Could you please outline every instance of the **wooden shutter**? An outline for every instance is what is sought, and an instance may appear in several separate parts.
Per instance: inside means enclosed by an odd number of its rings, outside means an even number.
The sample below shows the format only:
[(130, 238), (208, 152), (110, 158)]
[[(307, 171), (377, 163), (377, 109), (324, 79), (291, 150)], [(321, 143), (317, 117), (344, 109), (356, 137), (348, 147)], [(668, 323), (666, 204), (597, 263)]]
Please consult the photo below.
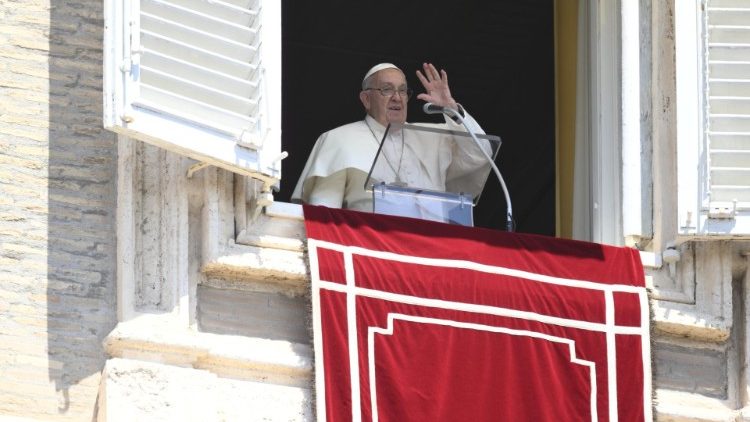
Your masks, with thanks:
[(708, 219), (713, 221), (713, 230), (709, 225), (708, 230), (718, 231), (723, 234), (742, 235), (750, 234), (750, 138), (750, 0), (708, 0), (706, 9), (707, 35), (707, 131)]
[(679, 229), (681, 237), (750, 237), (750, 0), (692, 0), (675, 2), (677, 102), (678, 162)]
[(270, 186), (280, 179), (280, 127), (281, 21), (279, 0), (107, 0), (106, 5), (105, 61), (105, 126), (115, 131), (210, 164), (264, 180)]

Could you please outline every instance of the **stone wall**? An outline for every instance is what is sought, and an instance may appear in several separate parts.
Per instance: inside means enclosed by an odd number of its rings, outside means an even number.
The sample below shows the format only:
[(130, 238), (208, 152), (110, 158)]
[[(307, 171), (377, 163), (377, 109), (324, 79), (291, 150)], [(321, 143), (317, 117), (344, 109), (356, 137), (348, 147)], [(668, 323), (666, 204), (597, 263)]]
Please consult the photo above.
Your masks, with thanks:
[(102, 1), (9, 0), (0, 2), (0, 381), (0, 416), (21, 416), (46, 420), (91, 420), (105, 360), (102, 341), (115, 325), (115, 269), (116, 144), (114, 135), (102, 129)]

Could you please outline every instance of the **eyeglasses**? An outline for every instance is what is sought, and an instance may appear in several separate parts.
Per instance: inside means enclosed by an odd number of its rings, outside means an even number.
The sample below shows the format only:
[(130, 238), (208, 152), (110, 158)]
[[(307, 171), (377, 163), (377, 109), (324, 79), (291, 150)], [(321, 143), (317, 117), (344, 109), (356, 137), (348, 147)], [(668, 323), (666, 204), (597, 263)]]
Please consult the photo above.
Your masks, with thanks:
[(411, 97), (413, 92), (411, 88), (401, 88), (397, 89), (392, 87), (386, 87), (384, 88), (367, 88), (364, 90), (374, 90), (379, 91), (382, 96), (387, 97), (392, 97), (397, 92), (401, 97), (405, 96), (408, 100)]

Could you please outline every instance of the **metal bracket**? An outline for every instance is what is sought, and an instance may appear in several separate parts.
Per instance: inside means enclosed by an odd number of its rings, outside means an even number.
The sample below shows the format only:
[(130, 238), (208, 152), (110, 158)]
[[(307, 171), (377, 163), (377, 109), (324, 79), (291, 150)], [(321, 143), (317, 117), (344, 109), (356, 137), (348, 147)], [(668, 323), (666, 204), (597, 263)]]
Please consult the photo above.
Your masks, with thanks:
[(669, 276), (673, 279), (675, 278), (676, 270), (676, 264), (680, 261), (681, 257), (680, 251), (676, 249), (675, 245), (671, 244), (668, 244), (666, 249), (662, 252), (662, 261), (668, 265)]
[(261, 149), (263, 145), (261, 139), (250, 130), (248, 128), (244, 128), (236, 141), (239, 146), (255, 150)]
[(207, 167), (211, 166), (211, 164), (200, 162), (190, 166), (188, 170), (187, 175), (188, 178), (192, 178), (193, 174)]
[(734, 219), (736, 214), (737, 201), (736, 200), (732, 202), (711, 202), (709, 205), (708, 218), (715, 219)]
[(693, 219), (693, 214), (691, 211), (687, 211), (684, 225), (681, 225), (680, 228), (681, 231), (689, 233), (695, 231), (697, 228), (696, 224), (692, 221)]

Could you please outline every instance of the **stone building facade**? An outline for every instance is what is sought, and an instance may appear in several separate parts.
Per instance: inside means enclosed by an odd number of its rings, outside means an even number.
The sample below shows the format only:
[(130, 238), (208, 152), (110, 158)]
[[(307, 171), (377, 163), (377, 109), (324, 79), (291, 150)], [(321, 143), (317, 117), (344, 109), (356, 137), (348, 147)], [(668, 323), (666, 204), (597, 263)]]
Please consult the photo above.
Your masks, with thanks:
[(100, 2), (9, 1), (0, 5), (0, 68), (2, 72), (0, 79), (0, 216), (0, 356), (0, 415), (20, 416), (41, 420), (89, 420), (96, 405), (102, 369), (107, 357), (101, 341), (116, 326), (116, 205), (117, 145), (115, 136), (101, 128), (101, 108), (102, 12)]
[[(103, 2), (87, 0), (8, 0), (0, 4), (0, 354), (0, 420), (313, 420), (312, 351), (310, 343), (304, 233), (299, 206), (280, 203), (268, 205), (254, 180), (214, 167), (200, 168), (189, 158), (102, 129)], [(747, 366), (750, 359), (748, 261), (750, 241), (741, 236), (690, 237), (682, 234), (674, 217), (678, 179), (677, 103), (681, 93), (675, 83), (674, 1), (639, 1), (647, 36), (641, 39), (650, 59), (640, 65), (653, 70), (641, 81), (650, 95), (642, 118), (652, 140), (649, 179), (653, 190), (652, 237), (619, 239), (641, 248), (653, 298), (655, 414), (662, 421), (721, 421), (750, 420)]]

